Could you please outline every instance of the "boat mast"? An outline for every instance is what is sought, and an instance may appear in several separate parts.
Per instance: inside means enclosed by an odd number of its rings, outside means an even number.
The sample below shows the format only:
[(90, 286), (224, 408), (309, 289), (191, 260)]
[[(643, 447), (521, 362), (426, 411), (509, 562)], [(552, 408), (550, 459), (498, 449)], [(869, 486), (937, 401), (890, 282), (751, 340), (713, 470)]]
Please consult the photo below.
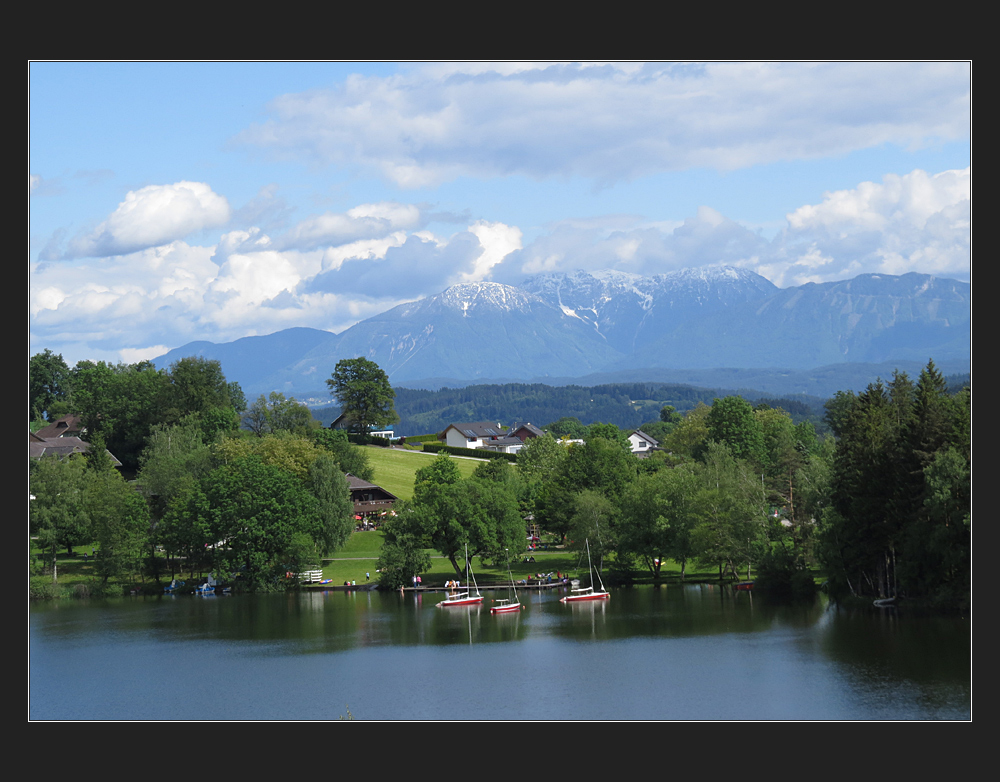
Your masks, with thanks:
[(508, 574), (510, 579), (511, 585), (513, 592), (514, 602), (517, 602), (516, 588), (512, 574), (509, 564), (509, 549), (505, 549), (507, 556)]
[(470, 560), (469, 560), (467, 544), (466, 545), (466, 554), (467, 574), (467, 578), (470, 577), (475, 588), (476, 595), (480, 597), (480, 593), (471, 568)]
[[(589, 537), (586, 541), (588, 556), (588, 563), (590, 567), (591, 571), (591, 586), (593, 586), (593, 572), (590, 549), (589, 546)], [(600, 571), (597, 572), (600, 587), (602, 592), (604, 591), (603, 581), (600, 575)]]

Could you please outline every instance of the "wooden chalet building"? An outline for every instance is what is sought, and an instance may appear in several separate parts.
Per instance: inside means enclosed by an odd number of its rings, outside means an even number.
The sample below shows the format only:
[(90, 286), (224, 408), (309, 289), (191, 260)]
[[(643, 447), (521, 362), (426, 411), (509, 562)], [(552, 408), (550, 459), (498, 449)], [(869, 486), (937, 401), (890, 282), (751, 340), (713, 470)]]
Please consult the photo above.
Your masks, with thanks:
[(355, 517), (363, 518), (382, 514), (384, 512), (391, 511), (397, 497), (383, 488), (359, 478), (348, 472), (345, 476), (350, 488), (351, 499), (353, 504)]

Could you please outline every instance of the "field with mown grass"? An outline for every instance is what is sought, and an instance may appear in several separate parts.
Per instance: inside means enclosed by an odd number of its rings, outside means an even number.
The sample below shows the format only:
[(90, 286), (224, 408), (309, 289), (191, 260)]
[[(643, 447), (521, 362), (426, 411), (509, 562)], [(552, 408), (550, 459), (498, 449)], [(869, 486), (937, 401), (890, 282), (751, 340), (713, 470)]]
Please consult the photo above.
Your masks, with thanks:
[[(375, 472), (374, 482), (378, 485), (402, 499), (412, 499), (414, 479), (417, 470), (429, 464), (437, 456), (420, 451), (391, 449), (372, 446), (364, 446), (366, 454)], [(455, 458), (454, 460), (462, 477), (467, 479), (482, 462), (478, 460)]]

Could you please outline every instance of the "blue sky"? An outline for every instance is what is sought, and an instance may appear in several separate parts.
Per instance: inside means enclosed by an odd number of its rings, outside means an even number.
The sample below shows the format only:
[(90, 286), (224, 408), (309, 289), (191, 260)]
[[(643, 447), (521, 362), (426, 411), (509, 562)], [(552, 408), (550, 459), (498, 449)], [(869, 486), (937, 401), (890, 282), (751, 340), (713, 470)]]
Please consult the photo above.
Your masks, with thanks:
[(221, 342), (298, 325), (340, 332), (361, 319), (460, 282), (490, 280), (514, 284), (538, 272), (613, 269), (648, 275), (720, 263), (749, 268), (784, 286), (849, 278), (861, 273), (926, 273), (969, 281), (971, 272), (970, 63), (743, 63), (220, 63), (34, 62), (29, 65), (30, 353), (50, 348), (72, 364), (81, 359), (136, 362), (197, 339)]

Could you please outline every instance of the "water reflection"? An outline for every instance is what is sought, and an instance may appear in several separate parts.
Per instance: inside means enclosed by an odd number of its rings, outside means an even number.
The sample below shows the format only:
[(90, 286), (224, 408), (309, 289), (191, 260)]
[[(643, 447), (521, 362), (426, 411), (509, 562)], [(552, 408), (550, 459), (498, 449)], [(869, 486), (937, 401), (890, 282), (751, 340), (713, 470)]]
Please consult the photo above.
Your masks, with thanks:
[(37, 719), (328, 719), (345, 713), (344, 704), (363, 719), (518, 719), (548, 716), (619, 719), (967, 719), (970, 715), (969, 627), (963, 620), (911, 618), (899, 614), (838, 612), (819, 600), (808, 605), (774, 605), (758, 596), (717, 587), (694, 585), (614, 590), (611, 600), (561, 604), (558, 590), (523, 595), (520, 613), (492, 615), (488, 604), (436, 608), (444, 593), (325, 592), (204, 599), (187, 597), (37, 604), (30, 607), (30, 715)]

